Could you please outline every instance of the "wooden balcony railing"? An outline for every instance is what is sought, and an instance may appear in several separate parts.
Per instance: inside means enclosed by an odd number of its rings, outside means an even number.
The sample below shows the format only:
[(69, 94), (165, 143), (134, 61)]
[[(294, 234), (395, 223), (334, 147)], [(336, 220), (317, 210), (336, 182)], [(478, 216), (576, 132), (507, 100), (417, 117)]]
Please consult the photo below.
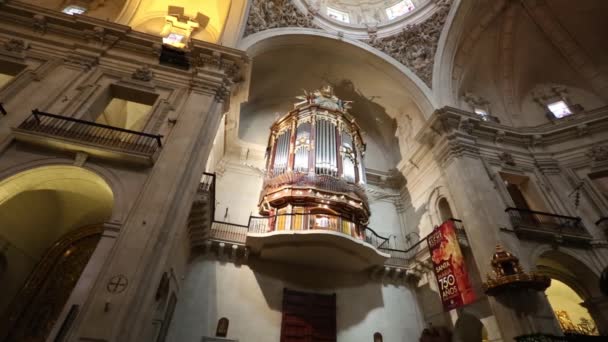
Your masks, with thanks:
[(590, 241), (592, 238), (583, 225), (581, 218), (531, 210), (527, 209), (510, 207), (505, 210), (508, 214), (516, 234), (526, 237), (537, 238), (545, 238), (548, 236), (552, 236), (563, 242), (568, 241), (572, 242), (577, 241), (579, 242)]
[(334, 231), (368, 243), (377, 248), (387, 245), (389, 239), (379, 235), (370, 228), (356, 223), (346, 218), (337, 215), (325, 214), (302, 214), (295, 213), (291, 214), (283, 214), (274, 216), (262, 217), (251, 216), (249, 222), (249, 233), (267, 233), (277, 231), (319, 230)]
[(56, 138), (72, 142), (81, 143), (98, 146), (114, 150), (143, 155), (153, 155), (162, 145), (161, 140), (162, 136), (115, 127), (79, 119), (33, 110), (31, 115), (15, 130), (20, 133), (33, 133), (47, 137)]

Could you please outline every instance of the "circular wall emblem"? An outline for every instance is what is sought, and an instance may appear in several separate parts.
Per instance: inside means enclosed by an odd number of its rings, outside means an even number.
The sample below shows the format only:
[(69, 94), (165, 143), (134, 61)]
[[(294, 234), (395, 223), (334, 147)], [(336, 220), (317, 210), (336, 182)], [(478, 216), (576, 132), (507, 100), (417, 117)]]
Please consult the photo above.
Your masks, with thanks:
[(113, 276), (109, 281), (107, 285), (107, 288), (108, 292), (113, 293), (119, 293), (123, 292), (126, 288), (128, 284), (128, 280), (124, 275), (120, 274), (120, 275)]

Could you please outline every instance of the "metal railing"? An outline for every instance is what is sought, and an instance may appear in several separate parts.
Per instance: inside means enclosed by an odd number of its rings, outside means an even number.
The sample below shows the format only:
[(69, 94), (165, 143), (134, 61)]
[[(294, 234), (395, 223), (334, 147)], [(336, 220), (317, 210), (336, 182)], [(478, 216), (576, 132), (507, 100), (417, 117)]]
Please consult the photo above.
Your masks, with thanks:
[[(409, 262), (409, 260), (416, 256), (416, 253), (420, 251), (420, 246), (427, 241), (427, 237), (433, 232), (431, 232), (406, 249), (400, 249), (385, 247), (381, 247), (378, 249), (392, 256), (387, 260), (386, 264), (394, 266), (405, 267)], [(452, 218), (448, 219), (453, 222), (456, 233), (457, 236), (461, 236), (466, 239), (466, 234), (461, 220)]]
[(515, 229), (530, 228), (540, 231), (544, 231), (550, 233), (574, 235), (587, 237), (590, 236), (584, 227), (581, 218), (531, 210), (529, 209), (509, 207), (505, 209)]
[(64, 116), (41, 112), (37, 110), (33, 110), (32, 115), (25, 120), (19, 127), (19, 129), (33, 132), (37, 132), (64, 138), (79, 140), (107, 147), (148, 154), (154, 153), (158, 148), (162, 147), (161, 139), (163, 135), (157, 135), (120, 128), (88, 121)]
[(209, 238), (215, 240), (240, 243), (244, 244), (246, 240), (248, 228), (247, 226), (241, 225), (225, 222), (217, 221), (213, 221), (211, 226)]
[(334, 231), (366, 242), (377, 248), (384, 246), (388, 243), (389, 239), (379, 235), (369, 227), (354, 222), (347, 218), (337, 215), (321, 213), (293, 213), (264, 217), (250, 216), (248, 228), (250, 233), (267, 233), (275, 231), (288, 231), (319, 230)]

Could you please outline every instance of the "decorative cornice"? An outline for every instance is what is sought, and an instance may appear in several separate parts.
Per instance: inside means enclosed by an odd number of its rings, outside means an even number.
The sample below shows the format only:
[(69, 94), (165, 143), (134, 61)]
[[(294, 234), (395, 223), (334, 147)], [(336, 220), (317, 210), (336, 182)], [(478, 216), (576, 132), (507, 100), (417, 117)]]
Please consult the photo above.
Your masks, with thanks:
[[(477, 157), (481, 155), (492, 160), (493, 164), (509, 170), (527, 170), (538, 169), (544, 174), (560, 173), (564, 165), (572, 165), (573, 162), (594, 167), (608, 165), (608, 148), (601, 135), (608, 130), (608, 106), (576, 115), (570, 118), (534, 127), (512, 127), (482, 120), (478, 115), (454, 108), (445, 107), (436, 111), (416, 136), (419, 146), (411, 155), (416, 156), (432, 154), (436, 162), (444, 166), (454, 158), (464, 156)], [(563, 143), (579, 139), (580, 143), (578, 146)], [(585, 127), (586, 135), (580, 136), (581, 127)], [(598, 136), (592, 141), (588, 136)], [(578, 157), (573, 159), (573, 153), (577, 153)]]
[(293, 27), (312, 28), (317, 29), (319, 27), (313, 23), (314, 14), (310, 13), (302, 14), (290, 0), (253, 0), (249, 11), (244, 34), (246, 36), (262, 31), (274, 28), (289, 27)]

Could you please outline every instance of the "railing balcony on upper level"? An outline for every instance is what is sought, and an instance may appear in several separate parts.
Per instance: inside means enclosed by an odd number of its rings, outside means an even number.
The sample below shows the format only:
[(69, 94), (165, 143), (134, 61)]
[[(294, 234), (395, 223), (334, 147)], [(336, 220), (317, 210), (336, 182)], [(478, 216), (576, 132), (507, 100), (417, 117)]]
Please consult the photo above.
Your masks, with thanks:
[[(391, 256), (385, 263), (388, 266), (402, 268), (407, 267), (419, 252), (427, 252), (428, 248), (426, 244), (426, 238), (428, 235), (412, 243), (405, 249), (400, 248), (389, 242), (389, 243), (379, 247), (379, 250)], [(451, 218), (449, 220), (453, 222), (458, 241), (461, 247), (469, 247), (468, 240), (463, 225), (462, 220)]]
[(29, 118), (13, 130), (17, 140), (69, 152), (84, 152), (93, 157), (151, 166), (154, 162), (161, 147), (161, 135), (157, 135), (134, 131), (69, 117), (41, 112), (35, 109)]
[(522, 238), (538, 239), (543, 240), (552, 239), (562, 243), (586, 243), (591, 241), (592, 237), (585, 228), (580, 217), (575, 217), (536, 211), (520, 208), (510, 208), (505, 210), (509, 215), (512, 224), (516, 234)]
[(330, 269), (359, 271), (374, 266), (383, 265), (390, 255), (381, 251), (380, 248), (388, 243), (388, 239), (377, 234), (371, 229), (365, 226), (357, 224), (343, 217), (324, 213), (320, 214), (311, 213), (301, 214), (294, 213), (265, 217), (250, 217), (246, 243), (253, 255), (258, 255), (263, 259), (286, 262)]

